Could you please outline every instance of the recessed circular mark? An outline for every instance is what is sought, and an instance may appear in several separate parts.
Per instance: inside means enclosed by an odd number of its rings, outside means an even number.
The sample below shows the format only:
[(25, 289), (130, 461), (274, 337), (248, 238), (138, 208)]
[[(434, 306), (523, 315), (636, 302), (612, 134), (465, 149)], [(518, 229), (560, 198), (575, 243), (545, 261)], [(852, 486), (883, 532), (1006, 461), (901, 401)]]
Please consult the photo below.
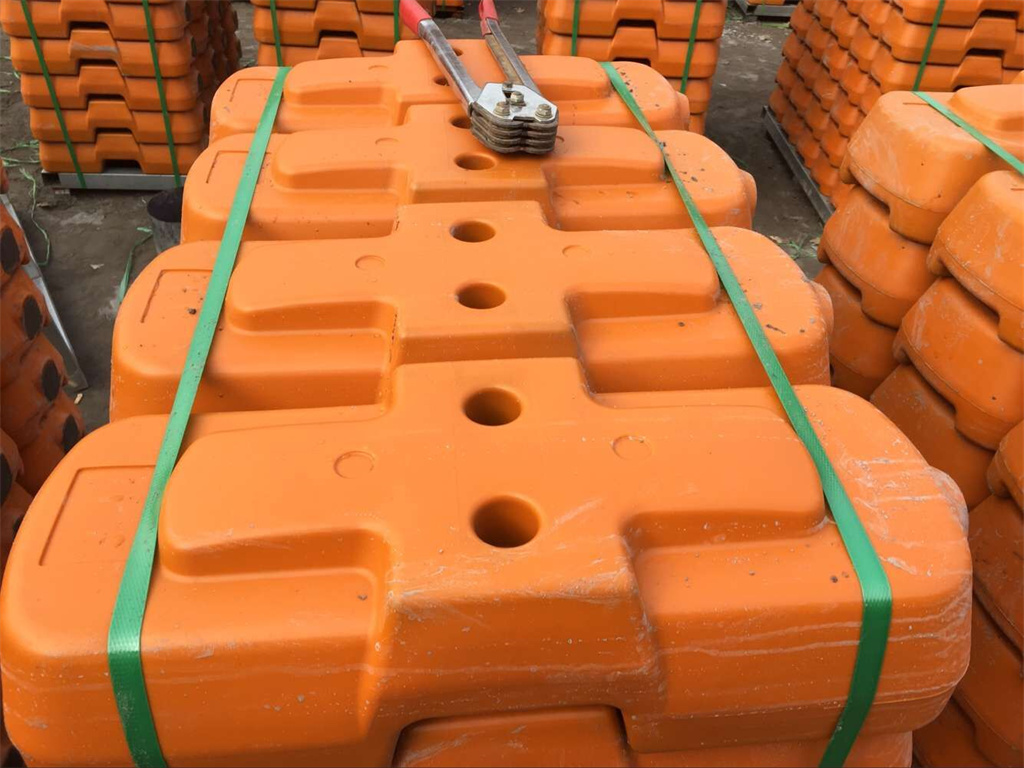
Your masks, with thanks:
[(385, 71), (389, 69), (388, 65), (378, 64), (374, 64), (369, 67), (369, 70), (374, 71)]
[(448, 82), (446, 78), (442, 75), (438, 75), (433, 78), (434, 83), (440, 86), (447, 86)]
[(62, 383), (62, 378), (59, 368), (53, 360), (47, 360), (42, 367), (40, 378), (40, 390), (48, 401), (54, 401), (59, 394)]
[(472, 522), (474, 532), (479, 539), (488, 545), (499, 548), (513, 548), (525, 545), (537, 535), (540, 527), (540, 515), (530, 504), (519, 498), (509, 496), (496, 498), (479, 507), (473, 515)]
[(475, 423), (486, 426), (500, 426), (508, 424), (514, 421), (520, 416), (522, 409), (519, 399), (510, 391), (499, 388), (489, 388), (477, 392), (467, 398), (463, 405), (463, 410), (466, 416)]
[(77, 422), (72, 416), (68, 416), (65, 421), (63, 426), (61, 440), (61, 445), (65, 453), (70, 451), (77, 443), (81, 438), (82, 435)]
[(625, 460), (637, 460), (647, 458), (651, 453), (651, 447), (644, 437), (629, 435), (624, 435), (615, 439), (612, 444), (612, 448), (616, 455)]
[(355, 261), (355, 265), (358, 269), (369, 272), (375, 272), (381, 270), (385, 265), (385, 260), (381, 257), (374, 255), (367, 255), (359, 258)]
[(458, 128), (467, 130), (471, 127), (471, 123), (469, 117), (462, 115), (451, 117), (450, 124)]
[(398, 144), (398, 140), (393, 137), (381, 137), (375, 140), (375, 146), (382, 147), (392, 147)]
[(581, 258), (590, 254), (590, 250), (584, 246), (576, 245), (570, 245), (563, 248), (563, 255), (567, 257)]
[(467, 221), (454, 224), (450, 230), (450, 234), (456, 239), (463, 242), (476, 243), (487, 241), (495, 236), (495, 228), (486, 222), (478, 221)]
[(463, 169), (473, 171), (480, 171), (492, 168), (498, 163), (494, 158), (488, 155), (476, 153), (465, 153), (456, 156), (455, 161), (456, 165)]
[(5, 228), (0, 236), (0, 268), (7, 274), (13, 274), (20, 264), (21, 254), (17, 239), (13, 232), (10, 228)]
[(370, 454), (363, 451), (352, 451), (344, 454), (337, 459), (334, 466), (335, 473), (346, 479), (356, 479), (367, 476), (374, 468), (375, 464), (374, 457)]
[(41, 308), (34, 297), (28, 296), (24, 301), (22, 305), (22, 315), (21, 319), (23, 332), (27, 339), (33, 339), (40, 333), (43, 323), (43, 316)]
[(492, 309), (503, 304), (506, 298), (504, 291), (496, 285), (485, 283), (475, 283), (462, 287), (456, 294), (458, 302), (465, 307), (478, 310)]

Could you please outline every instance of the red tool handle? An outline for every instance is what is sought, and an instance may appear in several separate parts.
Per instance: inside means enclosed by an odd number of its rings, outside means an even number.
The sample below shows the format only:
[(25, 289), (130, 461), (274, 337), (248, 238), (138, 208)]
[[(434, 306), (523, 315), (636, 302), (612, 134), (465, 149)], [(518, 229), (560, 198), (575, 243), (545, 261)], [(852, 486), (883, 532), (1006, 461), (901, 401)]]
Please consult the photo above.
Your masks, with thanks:
[(418, 30), (419, 24), (423, 21), (431, 18), (425, 9), (415, 0), (400, 0), (400, 6), (399, 10), (401, 20), (409, 29), (418, 34)]
[(480, 0), (478, 9), (482, 33), (485, 35), (489, 33), (487, 25), (487, 20), (492, 20), (497, 23), (499, 20), (494, 0)]

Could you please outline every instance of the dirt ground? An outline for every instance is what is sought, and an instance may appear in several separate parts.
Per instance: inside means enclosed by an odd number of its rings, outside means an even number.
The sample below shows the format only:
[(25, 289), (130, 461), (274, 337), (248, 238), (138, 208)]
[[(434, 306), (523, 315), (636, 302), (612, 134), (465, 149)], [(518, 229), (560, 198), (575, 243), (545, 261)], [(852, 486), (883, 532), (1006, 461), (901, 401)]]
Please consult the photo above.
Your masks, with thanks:
[[(9, 58), (9, 43), (5, 35), (0, 43), (0, 147), (11, 182), (10, 194), (38, 260), (46, 254), (46, 230), (52, 251), (43, 273), (90, 385), (79, 402), (89, 429), (107, 422), (111, 341), (117, 291), (129, 252), (141, 236), (137, 228), (149, 225), (145, 204), (151, 193), (68, 192), (41, 185), (33, 147), (29, 146), (28, 109), (23, 105)], [(724, 35), (707, 126), (707, 135), (725, 149), (741, 167), (755, 175), (759, 197), (754, 228), (778, 241), (809, 271), (813, 271), (814, 250), (822, 225), (761, 126), (761, 111), (772, 88), (787, 31), (783, 25), (745, 20), (732, 8)], [(504, 31), (521, 54), (535, 52), (536, 3), (532, 0), (498, 0)], [(449, 37), (480, 37), (475, 0), (469, 0), (462, 18), (445, 19), (440, 23)], [(252, 63), (256, 53), (251, 31), (251, 5), (237, 0), (245, 63)], [(152, 243), (145, 243), (136, 253), (134, 275), (154, 256)], [(40, 230), (31, 223), (33, 178), (38, 189), (34, 214)]]

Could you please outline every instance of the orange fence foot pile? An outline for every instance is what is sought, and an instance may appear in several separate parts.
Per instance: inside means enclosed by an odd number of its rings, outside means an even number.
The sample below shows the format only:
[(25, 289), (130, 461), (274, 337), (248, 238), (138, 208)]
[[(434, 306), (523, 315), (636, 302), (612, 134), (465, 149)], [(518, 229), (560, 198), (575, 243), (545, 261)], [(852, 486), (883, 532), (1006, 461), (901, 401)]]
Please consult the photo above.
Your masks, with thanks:
[[(241, 49), (236, 35), (237, 17), (228, 0), (150, 0), (148, 28), (143, 3), (112, 0), (1, 0), (0, 15), (3, 29), (11, 38), (11, 61), (20, 75), (22, 97), (30, 112), (32, 134), (38, 141), (42, 170), (58, 173), (98, 173), (128, 164), (152, 174), (185, 173), (205, 146), (210, 102), (217, 85), (238, 68)], [(33, 26), (39, 43), (40, 59), (31, 34)], [(161, 89), (167, 112), (166, 120), (162, 109)]]
[[(253, 30), (258, 46), (257, 63), (261, 65), (281, 64), (287, 66), (313, 60), (385, 55), (393, 50), (399, 39), (415, 39), (415, 33), (396, 19), (395, 14), (398, 4), (395, 0), (276, 0), (276, 12), (269, 0), (251, 0), (254, 7)], [(462, 6), (462, 0), (417, 0), (431, 15), (454, 11)], [(276, 52), (280, 46), (280, 63)]]
[[(808, 450), (789, 422), (676, 188), (666, 180), (664, 157), (589, 58), (526, 58), (541, 88), (559, 104), (559, 140), (548, 156), (497, 154), (482, 147), (421, 43), (408, 41), (390, 57), (306, 62), (289, 73), (180, 455), (162, 496), (139, 658), (160, 752), (169, 764), (415, 766), (496, 765), (799, 766), (819, 763), (848, 698), (866, 603)], [(111, 618), (193, 332), (212, 303), (225, 227), (274, 68), (233, 74), (214, 99), (212, 141), (185, 182), (182, 244), (157, 256), (129, 290), (115, 324), (110, 423), (83, 440), (40, 490), (17, 535), (0, 601), (5, 706), (12, 739), (34, 765), (126, 764), (139, 733), (119, 718), (108, 653)], [(892, 589), (892, 618), (877, 695), (846, 763), (853, 766), (909, 766), (913, 734), (942, 713), (971, 660), (971, 562), (961, 496), (873, 404), (828, 385), (833, 303), (774, 242), (750, 230), (756, 198), (753, 182), (715, 143), (686, 129), (686, 101), (643, 64), (618, 64), (734, 272), (855, 507)], [(456, 41), (466, 67), (481, 81), (492, 76), (483, 42)]]
[(726, 0), (707, 0), (699, 4), (694, 0), (538, 0), (537, 51), (549, 55), (576, 55), (602, 61), (623, 61), (642, 62), (666, 77), (673, 86), (688, 97), (691, 114), (690, 130), (703, 133), (726, 15)]
[(850, 188), (838, 174), (852, 135), (882, 95), (894, 91), (921, 90), (931, 92), (953, 91), (961, 87), (1007, 83), (1024, 69), (1024, 4), (1016, 0), (850, 0), (804, 0), (791, 16), (792, 33), (785, 43), (775, 89), (768, 104), (823, 195), (838, 205)]

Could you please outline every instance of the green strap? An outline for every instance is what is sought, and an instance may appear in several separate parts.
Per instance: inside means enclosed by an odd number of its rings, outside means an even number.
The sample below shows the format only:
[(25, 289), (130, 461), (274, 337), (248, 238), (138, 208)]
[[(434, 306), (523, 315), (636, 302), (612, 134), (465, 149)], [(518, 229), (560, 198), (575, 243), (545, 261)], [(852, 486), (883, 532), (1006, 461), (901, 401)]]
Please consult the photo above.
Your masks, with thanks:
[(166, 99), (155, 36), (150, 13), (149, 0), (142, 0), (142, 4), (157, 87), (170, 157), (175, 186), (182, 186), (175, 144)]
[(1012, 155), (1001, 146), (950, 110), (927, 93), (915, 91), (915, 95), (982, 144), (1019, 174), (1024, 176), (1024, 162)]
[(37, 34), (27, 0), (21, 0), (21, 6), (41, 69), (57, 118), (65, 143), (68, 149), (75, 172), (77, 176), (80, 188), (87, 189), (85, 178), (80, 166), (75, 148), (70, 138), (59, 102)]
[(281, 67), (284, 66), (279, 27), (278, 21), (277, 4), (277, 0), (269, 0), (271, 16), (272, 27), (274, 39), (277, 66)]
[(689, 80), (689, 75), (695, 46), (696, 36), (698, 31), (701, 9), (703, 0), (697, 0), (694, 9), (694, 16), (690, 31), (687, 49), (681, 81), (680, 92), (685, 93)]
[(400, 10), (400, 0), (393, 0), (393, 37), (394, 43), (396, 46), (400, 38), (401, 29)]
[(581, 0), (574, 0), (572, 28), (571, 43), (571, 55), (576, 57), (578, 46), (578, 37), (580, 18), (581, 4)]
[(807, 449), (816, 467), (824, 493), (859, 582), (862, 594), (863, 608), (860, 636), (848, 698), (820, 764), (828, 768), (843, 765), (869, 712), (875, 696), (887, 643), (892, 609), (892, 594), (885, 572), (860, 520), (776, 355), (754, 311), (730, 265), (678, 174), (662, 143), (652, 129), (613, 65), (602, 63), (613, 85), (645, 131), (659, 147), (670, 175), (684, 203), (685, 207), (794, 430)]
[(141, 657), (141, 633), (156, 551), (158, 523), (165, 488), (177, 460), (218, 321), (280, 102), (288, 68), (281, 68), (277, 74), (252, 140), (236, 191), (169, 416), (140, 519), (125, 567), (112, 615), (108, 638), (108, 662), (112, 687), (131, 756), (137, 766), (165, 766), (147, 693)]
[(930, 30), (915, 79), (912, 90), (916, 91), (920, 88), (921, 84), (939, 26), (940, 19), (944, 10), (945, 0), (938, 0), (936, 11)]

